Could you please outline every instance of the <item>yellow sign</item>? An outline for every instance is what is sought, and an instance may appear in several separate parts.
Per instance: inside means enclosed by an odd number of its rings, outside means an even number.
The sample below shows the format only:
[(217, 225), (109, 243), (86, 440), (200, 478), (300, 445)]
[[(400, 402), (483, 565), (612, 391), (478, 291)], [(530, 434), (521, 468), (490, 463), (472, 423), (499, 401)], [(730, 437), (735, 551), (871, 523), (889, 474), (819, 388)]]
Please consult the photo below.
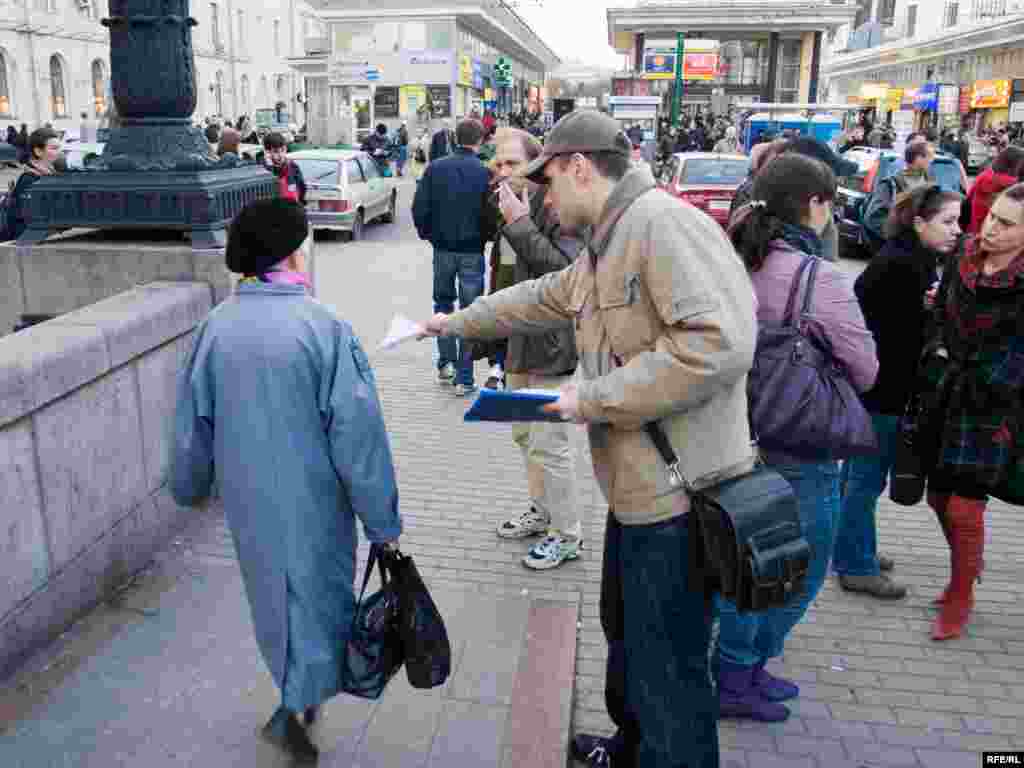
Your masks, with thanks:
[(1010, 85), (1009, 80), (1002, 79), (998, 80), (981, 80), (974, 83), (971, 101), (971, 109), (990, 109), (1007, 107), (1009, 103)]
[(897, 88), (890, 88), (887, 93), (885, 99), (887, 109), (891, 111), (898, 111), (901, 107), (903, 95), (903, 89)]
[(473, 71), (472, 60), (470, 56), (460, 56), (459, 61), (459, 74), (458, 83), (461, 85), (471, 87), (473, 86)]
[(890, 87), (886, 84), (876, 83), (862, 84), (860, 95), (863, 99), (870, 100), (886, 99)]
[(495, 100), (495, 96), (493, 88), (485, 88), (484, 93), (484, 101), (491, 101)]
[(418, 109), (426, 104), (426, 86), (411, 85), (413, 86), (402, 86), (399, 91), (400, 103), (400, 114), (404, 116), (410, 116), (415, 115)]

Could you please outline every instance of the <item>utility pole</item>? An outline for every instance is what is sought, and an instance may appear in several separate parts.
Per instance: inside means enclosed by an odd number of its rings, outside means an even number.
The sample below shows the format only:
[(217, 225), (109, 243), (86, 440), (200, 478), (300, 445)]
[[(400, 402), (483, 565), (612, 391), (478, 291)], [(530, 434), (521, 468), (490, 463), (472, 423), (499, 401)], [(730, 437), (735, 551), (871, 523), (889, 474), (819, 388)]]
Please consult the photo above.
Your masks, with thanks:
[(675, 63), (675, 73), (673, 91), (671, 115), (671, 124), (673, 128), (678, 128), (680, 111), (682, 96), (682, 82), (684, 49), (685, 33), (679, 32), (677, 35), (677, 43)]

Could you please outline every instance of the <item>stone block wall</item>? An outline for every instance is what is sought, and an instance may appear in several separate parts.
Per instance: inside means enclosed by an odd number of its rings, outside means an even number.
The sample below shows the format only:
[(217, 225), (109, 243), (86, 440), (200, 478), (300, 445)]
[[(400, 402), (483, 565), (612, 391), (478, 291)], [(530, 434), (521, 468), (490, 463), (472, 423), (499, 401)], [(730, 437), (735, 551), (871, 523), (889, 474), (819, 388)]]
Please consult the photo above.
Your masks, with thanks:
[(15, 668), (28, 654), (56, 636), (132, 574), (143, 567), (190, 513), (173, 502), (166, 489), (170, 421), (175, 401), (175, 380), (190, 348), (192, 332), (217, 300), (216, 291), (206, 282), (152, 282), (0, 339), (0, 552), (0, 679)]
[(22, 314), (44, 314), (59, 315), (70, 312), (152, 281), (187, 281), (206, 282), (213, 286), (215, 302), (222, 300), (231, 290), (233, 281), (225, 266), (223, 249), (198, 250), (179, 239), (165, 242), (113, 239), (110, 232), (73, 230), (32, 245), (9, 243), (0, 244), (0, 336), (10, 333)]

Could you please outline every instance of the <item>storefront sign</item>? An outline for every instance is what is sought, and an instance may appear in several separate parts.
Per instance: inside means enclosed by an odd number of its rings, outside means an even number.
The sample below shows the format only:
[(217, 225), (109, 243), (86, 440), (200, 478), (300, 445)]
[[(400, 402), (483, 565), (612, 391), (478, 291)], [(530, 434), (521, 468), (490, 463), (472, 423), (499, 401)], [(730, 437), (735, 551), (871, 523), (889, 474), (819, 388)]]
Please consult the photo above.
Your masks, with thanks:
[(483, 90), (484, 84), (483, 65), (481, 61), (477, 59), (472, 59), (472, 87), (477, 90)]
[(1009, 102), (1010, 85), (1008, 80), (983, 80), (975, 82), (971, 103), (972, 109), (981, 109), (1004, 108), (1008, 106)]
[(473, 83), (473, 70), (471, 57), (467, 56), (459, 56), (458, 84), (463, 86), (472, 87)]
[(889, 90), (888, 84), (878, 83), (868, 83), (861, 86), (860, 94), (861, 98), (870, 101), (888, 98), (887, 97)]
[(1009, 122), (1024, 122), (1024, 101), (1016, 101), (1011, 103), (1009, 110)]
[(942, 85), (939, 90), (938, 103), (938, 113), (941, 115), (954, 115), (958, 112), (960, 96), (960, 91), (959, 87), (951, 85)]
[(425, 105), (426, 101), (426, 88), (418, 85), (411, 86), (402, 86), (399, 91), (401, 115), (405, 115), (412, 116), (416, 114), (419, 108)]
[(719, 57), (718, 53), (719, 45), (718, 40), (685, 40), (684, 46), (683, 80), (713, 81), (718, 74)]
[(971, 105), (973, 97), (973, 87), (965, 87), (961, 89), (959, 105), (959, 110), (961, 114), (968, 114), (971, 110)]
[(896, 111), (900, 109), (903, 97), (903, 89), (897, 88), (890, 88), (887, 93), (885, 101), (885, 106), (888, 111)]
[(426, 89), (433, 106), (432, 116), (435, 118), (446, 118), (452, 116), (451, 86), (447, 85), (428, 85)]
[(917, 90), (914, 99), (914, 108), (920, 111), (936, 111), (938, 104), (939, 85), (935, 83), (926, 83)]
[(456, 58), (454, 51), (448, 50), (425, 49), (405, 51), (399, 55), (401, 59), (401, 80), (391, 82), (395, 85), (403, 85), (407, 83), (423, 83), (449, 81), (453, 76)]
[(370, 60), (364, 59), (337, 58), (328, 63), (328, 82), (330, 86), (341, 85), (359, 85), (368, 83), (367, 72), (371, 70)]
[(669, 79), (674, 79), (676, 66), (676, 48), (645, 48), (643, 77), (648, 80)]
[(399, 115), (399, 91), (398, 87), (388, 86), (383, 87), (376, 87), (374, 95), (374, 113), (376, 118), (397, 118)]
[(378, 85), (399, 86), (409, 83), (448, 82), (453, 77), (455, 57), (453, 50), (410, 50), (392, 54), (376, 54), (362, 58), (351, 56), (339, 56), (328, 61), (328, 81), (331, 86), (364, 85), (372, 82)]
[(905, 107), (913, 107), (918, 89), (916, 88), (903, 89), (901, 105)]

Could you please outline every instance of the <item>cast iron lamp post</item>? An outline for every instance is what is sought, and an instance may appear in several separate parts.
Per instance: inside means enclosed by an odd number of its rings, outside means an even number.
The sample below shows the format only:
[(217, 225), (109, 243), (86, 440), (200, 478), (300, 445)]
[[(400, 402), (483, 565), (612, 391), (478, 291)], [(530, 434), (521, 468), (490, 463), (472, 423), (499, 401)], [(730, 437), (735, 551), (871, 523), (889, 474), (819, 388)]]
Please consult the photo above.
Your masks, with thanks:
[(225, 247), (228, 223), (250, 201), (276, 195), (275, 178), (260, 164), (240, 161), (236, 155), (212, 156), (203, 131), (191, 123), (197, 100), (191, 28), (198, 24), (189, 14), (189, 0), (109, 0), (110, 17), (101, 22), (110, 30), (112, 94), (120, 119), (94, 168), (41, 178), (31, 189), (30, 222), (19, 243), (35, 243), (57, 230), (75, 227), (126, 230), (170, 230), (190, 233), (193, 249)]

